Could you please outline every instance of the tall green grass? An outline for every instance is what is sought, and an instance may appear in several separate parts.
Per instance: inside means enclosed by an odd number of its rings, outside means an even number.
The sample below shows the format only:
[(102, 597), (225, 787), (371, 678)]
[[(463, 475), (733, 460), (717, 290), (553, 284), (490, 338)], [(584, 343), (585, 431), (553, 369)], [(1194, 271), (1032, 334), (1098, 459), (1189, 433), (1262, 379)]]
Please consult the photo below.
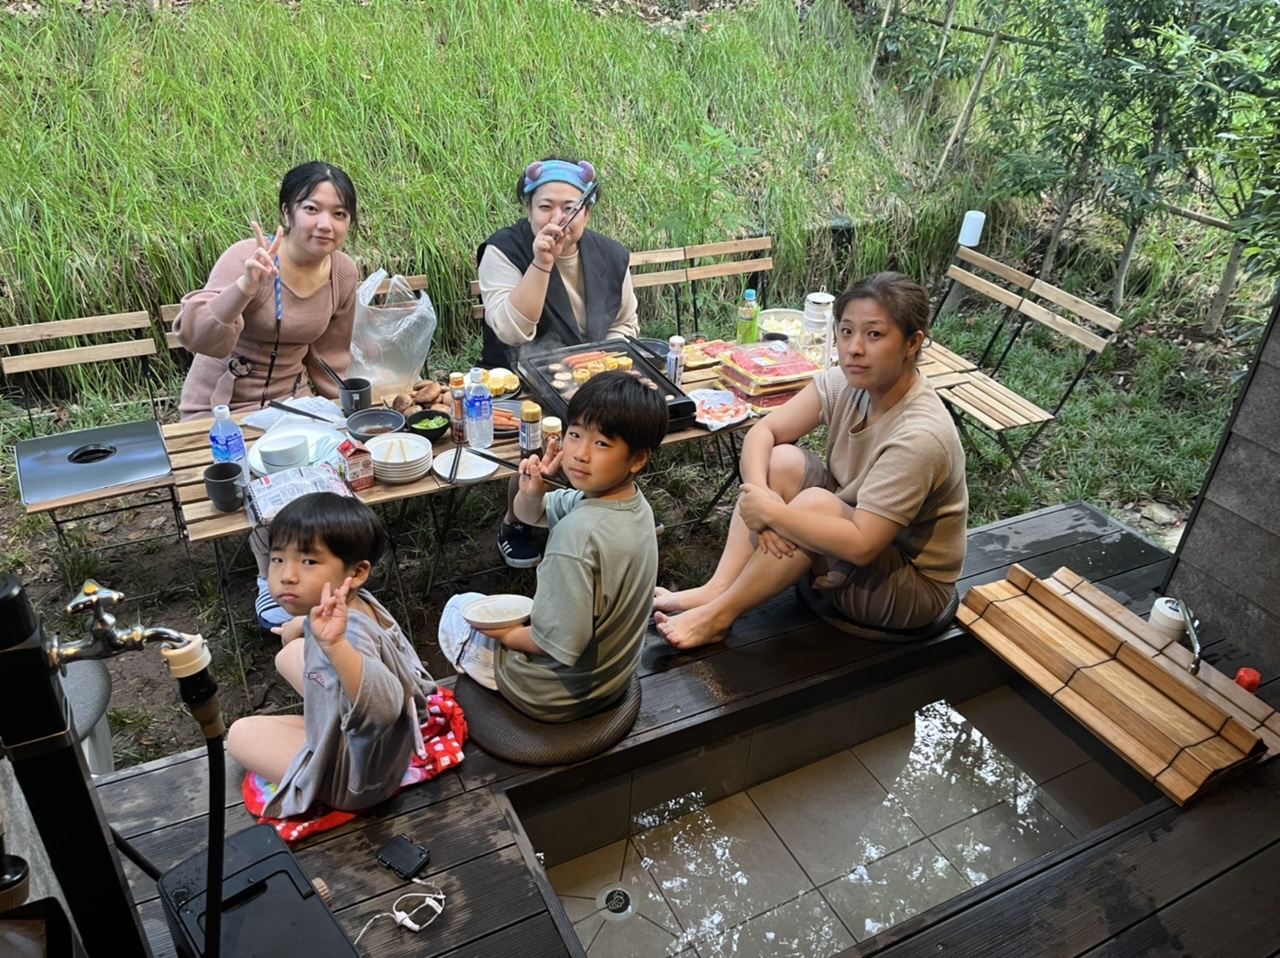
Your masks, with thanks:
[[(722, 186), (744, 219), (775, 238), (775, 303), (792, 302), (839, 271), (864, 272), (891, 264), (918, 275), (947, 257), (961, 213), (977, 194), (969, 178), (920, 193), (909, 175), (924, 150), (892, 89), (868, 90), (865, 41), (839, 0), (818, 0), (802, 19), (790, 0), (766, 0), (750, 9), (664, 32), (628, 15), (603, 17), (563, 0), (487, 0), (431, 2), (313, 0), (297, 5), (231, 0), (152, 12), (147, 6), (83, 15), (67, 4), (49, 4), (43, 18), (0, 17), (0, 115), (7, 145), (0, 151), (0, 325), (38, 321), (170, 303), (202, 282), (222, 249), (249, 234), (251, 218), (273, 219), (280, 174), (295, 163), (320, 157), (345, 167), (358, 186), (362, 220), (347, 246), (366, 268), (428, 274), (445, 344), (457, 345), (474, 333), (464, 303), (476, 247), (492, 230), (519, 217), (512, 189), (526, 162), (553, 151), (590, 157), (601, 171), (604, 198), (592, 225), (638, 250), (687, 240), (659, 229), (670, 212), (699, 202), (674, 144), (697, 141), (705, 121), (762, 151)], [(859, 232), (853, 264), (834, 263), (825, 229), (835, 214), (851, 218)]]

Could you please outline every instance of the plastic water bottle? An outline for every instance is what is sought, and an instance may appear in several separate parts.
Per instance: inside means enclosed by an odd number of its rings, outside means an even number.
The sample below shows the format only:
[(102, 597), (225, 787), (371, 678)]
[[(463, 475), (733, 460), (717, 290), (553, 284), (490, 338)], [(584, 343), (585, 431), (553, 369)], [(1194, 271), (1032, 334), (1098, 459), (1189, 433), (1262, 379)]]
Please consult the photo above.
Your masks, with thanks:
[(483, 378), (483, 371), (479, 368), (472, 368), (470, 372), (470, 380), (465, 389), (464, 400), (466, 424), (466, 434), (469, 445), (478, 449), (486, 449), (493, 444), (494, 421), (492, 396)]
[(681, 387), (686, 360), (685, 353), (685, 340), (682, 336), (674, 335), (670, 338), (667, 359), (667, 377), (674, 386)]
[(754, 343), (759, 340), (759, 309), (755, 289), (747, 289), (738, 310), (737, 333), (737, 341), (743, 345)]
[(231, 418), (230, 408), (226, 405), (218, 405), (213, 409), (215, 421), (210, 433), (213, 462), (234, 462), (239, 463), (247, 481), (249, 474), (246, 446), (242, 430)]

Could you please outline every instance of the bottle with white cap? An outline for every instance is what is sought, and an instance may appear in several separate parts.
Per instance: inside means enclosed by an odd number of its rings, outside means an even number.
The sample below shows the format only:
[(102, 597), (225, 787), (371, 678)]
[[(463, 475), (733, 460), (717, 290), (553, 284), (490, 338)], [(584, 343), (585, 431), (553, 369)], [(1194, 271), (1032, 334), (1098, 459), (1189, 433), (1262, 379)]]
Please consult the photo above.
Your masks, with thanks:
[(667, 356), (667, 377), (673, 385), (680, 387), (682, 383), (683, 372), (685, 367), (685, 339), (678, 335), (672, 335), (669, 340), (669, 348)]
[(240, 426), (232, 420), (228, 405), (219, 405), (214, 408), (214, 424), (210, 431), (210, 439), (213, 461), (217, 463), (224, 462), (234, 462), (240, 465), (246, 481), (250, 478), (245, 440)]
[(833, 312), (834, 296), (823, 288), (818, 292), (807, 295), (801, 325), (801, 332), (797, 348), (808, 358), (824, 370), (831, 365), (834, 345)]
[(489, 389), (484, 380), (483, 370), (478, 367), (471, 369), (468, 382), (464, 391), (464, 405), (466, 425), (465, 431), (468, 444), (473, 448), (486, 449), (492, 446), (494, 437), (494, 423), (493, 400)]

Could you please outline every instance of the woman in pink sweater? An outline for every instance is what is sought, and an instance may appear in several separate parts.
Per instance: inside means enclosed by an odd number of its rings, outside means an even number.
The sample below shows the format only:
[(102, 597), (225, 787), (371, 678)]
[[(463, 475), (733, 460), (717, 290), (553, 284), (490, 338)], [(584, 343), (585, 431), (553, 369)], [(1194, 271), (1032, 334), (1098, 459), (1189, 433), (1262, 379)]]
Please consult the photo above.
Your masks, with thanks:
[[(322, 359), (341, 374), (349, 365), (358, 271), (352, 259), (341, 250), (350, 227), (356, 223), (358, 200), (349, 176), (338, 167), (312, 161), (288, 171), (282, 182), (278, 201), (284, 228), (268, 239), (255, 221), (256, 238), (239, 241), (222, 254), (204, 287), (185, 296), (174, 329), (181, 343), (196, 356), (183, 386), (180, 409), (183, 420), (210, 418), (214, 405), (229, 404), (234, 412), (250, 410), (290, 396), (309, 395), (307, 377), (321, 395), (337, 398), (337, 384), (324, 373), (317, 360)], [(276, 276), (281, 282), (278, 313)]]

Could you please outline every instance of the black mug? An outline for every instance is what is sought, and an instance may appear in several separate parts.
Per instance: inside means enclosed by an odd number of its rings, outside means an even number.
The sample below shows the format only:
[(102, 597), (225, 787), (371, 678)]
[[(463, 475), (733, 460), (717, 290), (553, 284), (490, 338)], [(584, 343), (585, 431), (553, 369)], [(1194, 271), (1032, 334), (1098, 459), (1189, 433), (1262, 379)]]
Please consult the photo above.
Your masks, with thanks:
[(363, 378), (346, 378), (346, 387), (339, 388), (339, 397), (340, 405), (344, 415), (350, 415), (358, 410), (369, 408), (372, 404), (372, 384), (370, 380)]
[(223, 512), (232, 512), (242, 507), (244, 502), (246, 482), (242, 466), (239, 462), (220, 462), (207, 467), (204, 473), (206, 491), (212, 504), (216, 510)]

